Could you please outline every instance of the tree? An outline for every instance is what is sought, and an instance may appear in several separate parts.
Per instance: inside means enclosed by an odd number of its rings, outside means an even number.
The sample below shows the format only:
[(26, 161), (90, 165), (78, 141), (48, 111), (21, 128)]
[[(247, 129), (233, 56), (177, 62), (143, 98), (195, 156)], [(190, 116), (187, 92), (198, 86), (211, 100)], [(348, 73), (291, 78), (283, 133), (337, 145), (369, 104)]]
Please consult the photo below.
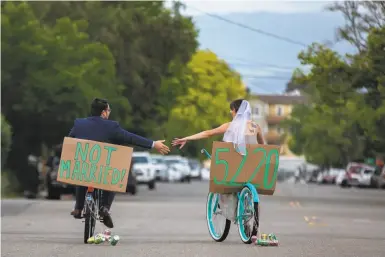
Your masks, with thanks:
[(2, 9), (2, 61), (8, 65), (2, 65), (2, 112), (12, 125), (15, 136), (9, 158), (9, 166), (19, 173), (19, 178), (28, 181), (28, 177), (22, 174), (27, 164), (27, 154), (40, 154), (42, 144), (52, 145), (61, 142), (64, 135), (68, 134), (75, 118), (88, 115), (92, 98), (97, 97), (106, 97), (121, 111), (116, 113), (125, 119), (130, 106), (122, 94), (124, 87), (117, 82), (113, 56), (106, 45), (90, 42), (86, 31), (88, 23), (84, 20), (73, 21), (67, 17), (58, 19), (52, 26), (41, 24), (28, 3), (24, 2), (19, 3), (7, 2)]
[[(306, 50), (300, 53), (299, 58), (304, 65), (308, 65), (312, 68), (308, 74), (300, 73), (302, 75), (293, 77), (293, 83), (297, 84), (304, 85), (303, 90), (310, 98), (312, 104), (299, 106), (294, 109), (290, 119), (285, 123), (291, 130), (292, 134), (292, 138), (289, 144), (292, 150), (298, 154), (306, 154), (307, 159), (314, 163), (329, 166), (333, 165), (338, 166), (346, 165), (349, 161), (362, 155), (364, 144), (362, 139), (359, 134), (358, 123), (354, 116), (357, 109), (355, 102), (357, 98), (361, 97), (355, 90), (350, 82), (351, 67), (336, 53), (320, 44), (314, 44)], [(297, 70), (294, 75), (298, 74)]]
[(385, 81), (384, 77), (385, 63), (385, 6), (383, 2), (366, 1), (362, 2), (353, 2), (347, 1), (334, 3), (329, 9), (333, 11), (339, 11), (344, 15), (346, 22), (345, 26), (338, 29), (339, 40), (345, 40), (356, 46), (358, 53), (340, 56), (323, 45), (314, 44), (306, 51), (299, 54), (302, 65), (309, 65), (312, 69), (306, 74), (300, 70), (295, 71), (291, 80), (287, 87), (287, 92), (298, 88), (309, 97), (313, 104), (306, 106), (299, 106), (294, 109), (292, 116), (286, 123), (293, 133), (289, 143), (293, 151), (300, 154), (305, 154), (308, 159), (322, 165), (345, 165), (352, 160), (362, 160), (368, 157), (374, 157), (379, 154), (384, 154), (383, 145), (385, 141), (385, 135), (383, 131), (385, 124), (385, 94)]
[(10, 150), (12, 142), (12, 129), (10, 125), (5, 118), (3, 114), (1, 114), (1, 168), (3, 172), (3, 168), (5, 165), (7, 160), (8, 154)]
[(34, 9), (38, 14), (39, 19), (45, 23), (52, 24), (60, 17), (69, 17), (73, 19), (84, 19), (90, 21), (87, 31), (92, 41), (104, 43), (109, 46), (116, 61), (117, 76), (124, 86), (123, 96), (129, 100), (133, 111), (131, 115), (133, 125), (127, 124), (131, 131), (144, 135), (150, 135), (154, 133), (154, 128), (167, 121), (167, 116), (161, 113), (163, 100), (159, 97), (162, 81), (178, 75), (180, 69), (190, 60), (198, 45), (197, 40), (197, 33), (191, 18), (182, 16), (179, 11), (184, 7), (180, 2), (175, 2), (171, 10), (166, 9), (162, 1), (143, 2), (137, 1), (118, 2), (114, 1), (108, 2), (37, 2), (33, 4)]
[[(240, 75), (230, 68), (227, 63), (220, 59), (213, 53), (209, 51), (198, 51), (194, 56), (184, 71), (174, 84), (167, 84), (173, 87), (168, 91), (178, 90), (179, 82), (185, 83), (187, 90), (175, 98), (176, 104), (172, 109), (169, 116), (168, 122), (164, 128), (170, 140), (175, 137), (187, 135), (214, 128), (230, 120), (229, 107), (229, 103), (233, 100), (246, 96), (246, 88), (242, 83)], [(196, 156), (199, 152), (200, 148), (204, 146), (209, 147), (211, 141), (190, 143), (185, 147), (188, 155)]]
[(356, 47), (359, 52), (364, 51), (367, 47), (367, 36), (373, 28), (380, 28), (385, 26), (385, 1), (341, 1), (339, 2), (335, 2), (331, 5), (326, 8), (329, 10), (335, 12), (340, 12), (344, 17), (346, 22), (343, 27), (338, 28), (337, 33), (337, 39), (347, 41)]

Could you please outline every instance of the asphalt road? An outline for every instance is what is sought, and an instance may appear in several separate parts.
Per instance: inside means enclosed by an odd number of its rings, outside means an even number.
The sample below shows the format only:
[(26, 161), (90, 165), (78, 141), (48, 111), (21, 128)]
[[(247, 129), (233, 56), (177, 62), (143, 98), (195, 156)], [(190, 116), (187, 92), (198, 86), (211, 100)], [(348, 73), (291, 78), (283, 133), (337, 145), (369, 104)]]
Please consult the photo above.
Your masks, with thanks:
[[(243, 244), (240, 240), (234, 224), (228, 237), (223, 243), (216, 243), (210, 237), (207, 230), (205, 218), (205, 208), (208, 182), (194, 182), (190, 184), (158, 184), (156, 190), (151, 192), (145, 187), (140, 188), (137, 196), (119, 195), (113, 205), (112, 214), (116, 227), (112, 231), (120, 236), (121, 240), (117, 246), (103, 245), (85, 245), (82, 240), (83, 232), (83, 223), (72, 218), (69, 214), (73, 206), (73, 201), (19, 200), (2, 200), (2, 213), (1, 256), (33, 257), (80, 256), (108, 257), (131, 256), (178, 257), (261, 256), (265, 257), (276, 256), (286, 257), (313, 256), (337, 257), (350, 256), (364, 257), (377, 256), (385, 257), (385, 190), (357, 189), (343, 189), (333, 186), (325, 186), (294, 184), (278, 184), (275, 196), (263, 196), (261, 200), (261, 231), (267, 233), (274, 232), (281, 242), (279, 247), (261, 247)], [(96, 231), (101, 231), (103, 227), (99, 224)]]

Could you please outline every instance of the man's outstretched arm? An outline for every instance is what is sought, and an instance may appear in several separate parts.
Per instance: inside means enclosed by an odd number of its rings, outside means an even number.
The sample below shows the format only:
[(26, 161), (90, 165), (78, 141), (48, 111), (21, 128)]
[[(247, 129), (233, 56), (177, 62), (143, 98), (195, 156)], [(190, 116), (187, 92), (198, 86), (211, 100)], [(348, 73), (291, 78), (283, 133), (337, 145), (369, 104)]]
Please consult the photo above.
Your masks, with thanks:
[(154, 147), (154, 141), (140, 136), (133, 133), (129, 132), (122, 128), (120, 126), (118, 123), (116, 123), (114, 129), (115, 140), (119, 143), (122, 144), (127, 144), (134, 145), (150, 149)]
[(148, 139), (127, 131), (120, 127), (120, 126), (116, 121), (114, 128), (114, 141), (117, 141), (117, 143), (125, 145), (125, 144), (129, 144), (143, 147), (148, 149), (155, 148), (158, 152), (162, 154), (166, 154), (170, 152), (170, 150), (167, 146), (163, 144), (164, 140), (160, 141), (155, 141)]

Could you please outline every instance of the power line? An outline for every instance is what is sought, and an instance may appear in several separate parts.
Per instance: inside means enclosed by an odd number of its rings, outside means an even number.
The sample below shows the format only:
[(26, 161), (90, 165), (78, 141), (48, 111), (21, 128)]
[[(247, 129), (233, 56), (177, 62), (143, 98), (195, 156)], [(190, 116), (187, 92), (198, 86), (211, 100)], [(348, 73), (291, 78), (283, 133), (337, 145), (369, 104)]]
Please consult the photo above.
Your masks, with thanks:
[(288, 81), (291, 79), (287, 77), (275, 76), (264, 76), (248, 75), (242, 75), (241, 73), (241, 77), (243, 78), (250, 79), (269, 79), (280, 80), (284, 80)]
[(287, 42), (292, 44), (299, 45), (305, 47), (309, 46), (308, 45), (302, 42), (297, 41), (286, 37), (281, 36), (255, 28), (249, 26), (241, 23), (230, 20), (218, 15), (209, 13), (206, 12), (191, 6), (184, 3), (187, 7), (195, 10), (213, 18), (215, 18), (226, 22), (249, 30), (257, 33)]

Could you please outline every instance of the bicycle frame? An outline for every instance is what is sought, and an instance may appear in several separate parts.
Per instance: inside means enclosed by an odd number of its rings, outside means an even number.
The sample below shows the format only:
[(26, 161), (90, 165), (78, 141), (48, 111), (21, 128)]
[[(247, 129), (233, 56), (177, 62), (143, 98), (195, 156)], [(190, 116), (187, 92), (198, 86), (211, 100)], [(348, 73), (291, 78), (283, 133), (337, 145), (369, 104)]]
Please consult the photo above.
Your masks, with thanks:
[(99, 219), (99, 215), (100, 203), (102, 196), (102, 191), (99, 190), (92, 187), (88, 187), (87, 189), (85, 203), (85, 207), (86, 205), (90, 206), (91, 204), (95, 204), (96, 208), (96, 213), (95, 213), (90, 214), (95, 216), (95, 219)]

